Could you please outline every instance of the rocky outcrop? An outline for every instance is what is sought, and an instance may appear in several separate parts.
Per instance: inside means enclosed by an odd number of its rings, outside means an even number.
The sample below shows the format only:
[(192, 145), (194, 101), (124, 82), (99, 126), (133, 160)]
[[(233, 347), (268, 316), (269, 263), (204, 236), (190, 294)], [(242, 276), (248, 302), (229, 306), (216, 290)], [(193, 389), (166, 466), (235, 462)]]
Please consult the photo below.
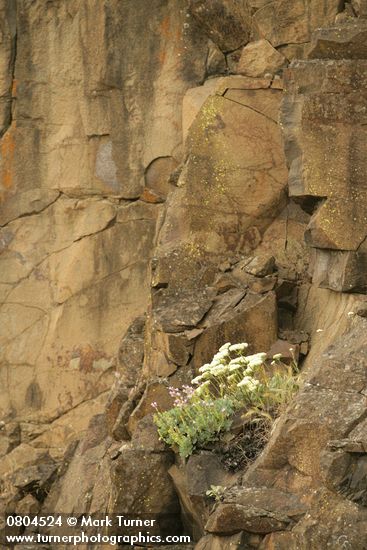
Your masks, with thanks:
[(312, 32), (320, 26), (327, 26), (333, 23), (335, 17), (340, 9), (340, 2), (336, 0), (309, 1), (305, 0), (272, 0), (274, 1), (264, 2), (264, 6), (259, 9), (254, 15), (254, 25), (257, 32), (260, 36), (269, 40), (274, 47), (297, 44), (304, 44), (310, 41)]
[[(122, 1), (30, 2), (0, 2), (2, 40), (0, 44), (0, 245), (1, 293), (0, 440), (1, 512), (123, 513), (161, 518), (157, 534), (189, 532), (199, 550), (239, 548), (281, 549), (364, 548), (366, 522), (366, 300), (366, 276), (365, 111), (365, 0), (342, 3), (338, 0), (158, 1)], [(276, 423), (268, 444), (252, 465), (237, 460), (237, 471), (229, 473), (214, 446), (203, 449), (184, 463), (159, 440), (152, 418), (154, 403), (163, 411), (173, 406), (172, 389), (188, 383), (225, 341), (248, 342), (250, 352), (281, 353), (286, 362), (297, 356), (303, 365), (303, 386), (292, 404)], [(216, 503), (209, 494), (212, 485), (223, 489)], [(237, 419), (236, 430), (244, 430), (243, 421)]]
[[(133, 319), (145, 311), (148, 299), (148, 267), (153, 248), (156, 221), (169, 186), (166, 180), (181, 158), (182, 145), (180, 99), (188, 88), (200, 84), (205, 75), (205, 58), (208, 50), (207, 39), (198, 35), (192, 25), (187, 26), (182, 2), (174, 5), (157, 2), (152, 8), (153, 18), (146, 11), (144, 2), (133, 7), (116, 2), (76, 2), (72, 6), (57, 2), (42, 3), (12, 2), (1, 2), (2, 22), (0, 94), (1, 108), (1, 202), (0, 206), (1, 280), (1, 333), (0, 416), (24, 418), (45, 427), (70, 411), (74, 411), (73, 429), (75, 434), (87, 426), (88, 420), (82, 413), (83, 405), (103, 394), (111, 385), (118, 341)], [(137, 33), (144, 34), (147, 19), (151, 30), (139, 51), (130, 47)], [(160, 132), (162, 117), (167, 121), (164, 132)], [(147, 75), (147, 51), (150, 71)]]
[[(366, 212), (366, 192), (364, 184), (366, 170), (364, 153), (366, 141), (364, 118), (366, 100), (363, 94), (367, 55), (364, 38), (367, 28), (365, 23), (357, 22), (315, 32), (308, 61), (295, 62), (287, 72), (287, 92), (283, 106), (283, 122), (286, 134), (286, 150), (290, 168), (289, 193), (298, 200), (319, 203), (306, 232), (306, 240), (309, 245), (316, 248), (314, 272), (315, 282), (333, 290), (365, 292), (366, 288), (365, 270), (366, 264), (365, 246), (366, 234), (365, 220)], [(340, 151), (338, 158), (334, 158), (336, 150)], [(321, 138), (327, 134), (327, 140)]]
[(293, 523), (301, 518), (306, 513), (306, 507), (299, 502), (295, 496), (273, 489), (256, 489), (241, 488), (232, 490), (232, 494), (226, 494), (223, 500), (211, 515), (205, 529), (212, 533), (216, 533), (229, 534), (241, 531), (245, 531), (249, 533), (265, 534), (271, 532), (275, 532), (288, 529)]

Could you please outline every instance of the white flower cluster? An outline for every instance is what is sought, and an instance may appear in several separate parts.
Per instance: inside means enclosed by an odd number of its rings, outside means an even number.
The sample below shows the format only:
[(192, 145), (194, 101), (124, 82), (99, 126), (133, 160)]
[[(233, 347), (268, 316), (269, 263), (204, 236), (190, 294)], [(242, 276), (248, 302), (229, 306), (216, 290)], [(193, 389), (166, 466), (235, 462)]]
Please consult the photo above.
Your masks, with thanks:
[(199, 368), (200, 375), (192, 380), (192, 384), (200, 385), (196, 392), (201, 393), (203, 388), (210, 386), (210, 380), (224, 376), (229, 384), (234, 384), (239, 387), (245, 387), (251, 392), (259, 385), (259, 381), (253, 377), (254, 372), (263, 365), (267, 357), (267, 353), (260, 353), (246, 356), (242, 354), (248, 347), (248, 343), (241, 343), (237, 344), (225, 343), (214, 356), (211, 362), (206, 364)]

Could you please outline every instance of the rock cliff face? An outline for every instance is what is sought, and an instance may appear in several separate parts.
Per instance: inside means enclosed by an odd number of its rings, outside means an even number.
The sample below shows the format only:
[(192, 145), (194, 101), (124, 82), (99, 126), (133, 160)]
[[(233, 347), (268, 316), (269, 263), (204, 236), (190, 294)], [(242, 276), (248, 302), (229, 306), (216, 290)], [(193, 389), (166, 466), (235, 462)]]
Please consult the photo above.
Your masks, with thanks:
[[(181, 528), (193, 535), (198, 550), (244, 548), (276, 549), (367, 548), (367, 351), (365, 337), (367, 322), (367, 153), (366, 149), (367, 7), (366, 0), (150, 0), (33, 0), (0, 0), (0, 468), (0, 512), (131, 513), (170, 517), (164, 529), (177, 534)], [(250, 467), (230, 475), (210, 449), (194, 455), (184, 464), (160, 442), (152, 422), (152, 401), (165, 410), (173, 405), (167, 386), (182, 387), (225, 341), (249, 342), (251, 352), (295, 348), (301, 359), (305, 383), (286, 413), (278, 420), (266, 448)], [(205, 495), (211, 484), (230, 487), (214, 510)]]

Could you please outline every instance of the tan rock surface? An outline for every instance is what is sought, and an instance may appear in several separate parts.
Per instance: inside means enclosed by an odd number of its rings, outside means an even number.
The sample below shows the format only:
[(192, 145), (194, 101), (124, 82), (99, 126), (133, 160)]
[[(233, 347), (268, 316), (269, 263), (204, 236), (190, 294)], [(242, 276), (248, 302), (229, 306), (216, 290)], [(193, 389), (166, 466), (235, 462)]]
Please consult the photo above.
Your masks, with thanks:
[[(278, 126), (271, 118), (247, 105), (245, 97), (242, 104), (220, 96), (213, 96), (206, 101), (191, 128), (187, 141), (188, 160), (178, 183), (179, 188), (170, 196), (165, 223), (160, 234), (160, 246), (169, 248), (186, 243), (191, 250), (191, 255), (200, 255), (201, 249), (212, 254), (226, 254), (240, 251), (245, 245), (242, 237), (249, 228), (254, 226), (263, 231), (285, 203), (284, 189), (286, 173)], [(266, 110), (279, 104), (281, 93), (271, 90), (268, 95)], [(232, 86), (229, 80), (226, 88)]]
[(306, 514), (307, 509), (295, 496), (273, 489), (263, 488), (259, 489), (235, 487), (228, 491), (209, 518), (206, 527), (207, 531), (215, 533), (225, 533), (229, 534), (244, 530), (243, 531), (262, 534), (270, 532), (280, 531), (292, 524), (295, 518), (299, 518)]
[[(206, 40), (192, 36), (192, 30), (183, 26), (186, 14), (179, 5), (164, 8), (157, 2), (152, 28), (141, 48), (139, 55), (128, 47), (138, 31), (144, 33), (145, 23), (141, 15), (146, 13), (144, 1), (132, 9), (124, 10), (119, 2), (95, 2), (91, 3), (79, 2), (69, 9), (64, 5), (52, 4), (45, 13), (37, 2), (31, 6), (24, 2), (20, 4), (17, 23), (18, 29), (17, 60), (14, 77), (18, 82), (16, 107), (12, 131), (8, 138), (9, 145), (21, 146), (24, 151), (21, 164), (14, 156), (12, 167), (13, 188), (19, 185), (18, 191), (40, 187), (50, 188), (77, 193), (102, 193), (110, 195), (138, 196), (141, 189), (144, 170), (155, 158), (180, 154), (180, 112), (176, 100), (187, 88), (201, 80), (205, 68)], [(148, 117), (148, 133), (143, 147), (138, 144)], [(26, 64), (26, 55), (31, 44), (34, 63), (33, 68)], [(201, 54), (191, 59), (193, 41)], [(149, 79), (147, 75), (146, 52), (151, 55)], [(31, 161), (42, 153), (39, 167)], [(166, 120), (164, 134), (160, 130), (162, 117)], [(47, 132), (41, 123), (42, 119), (47, 120)], [(119, 31), (122, 23), (127, 30), (124, 34)], [(155, 81), (155, 91), (146, 83)], [(120, 146), (128, 152), (124, 155), (119, 154)], [(24, 172), (28, 175), (27, 182), (22, 181)], [(41, 27), (44, 40), (39, 40)], [(116, 107), (125, 104), (124, 110)]]
[(177, 496), (174, 490), (172, 482), (169, 477), (167, 471), (172, 464), (173, 458), (172, 453), (162, 452), (152, 452), (139, 450), (126, 443), (122, 448), (120, 456), (114, 461), (112, 472), (112, 491), (109, 506), (109, 512), (124, 515), (131, 514), (136, 517), (147, 518), (156, 518), (157, 522), (150, 531), (157, 533), (177, 533), (180, 528), (179, 514), (180, 510)]
[(213, 78), (208, 80), (200, 87), (189, 89), (186, 93), (183, 100), (182, 114), (183, 120), (183, 138), (186, 139), (189, 130), (198, 113), (208, 97), (214, 93), (218, 87), (218, 78)]
[(313, 550), (342, 543), (358, 550), (362, 550), (366, 542), (366, 536), (367, 516), (365, 508), (343, 499), (333, 493), (326, 491), (321, 491), (316, 496), (314, 506), (312, 512), (300, 522), (294, 530), (296, 544), (296, 548)]
[[(198, 549), (258, 548), (316, 550), (350, 545), (358, 550), (365, 547), (367, 459), (364, 434), (366, 417), (366, 310), (362, 297), (345, 292), (366, 292), (365, 169), (365, 47), (364, 0), (354, 0), (336, 20), (344, 23), (314, 33), (308, 60), (293, 63), (284, 82), (276, 73), (287, 60), (305, 56), (314, 29), (330, 24), (343, 7), (338, 0), (159, 1), (78, 0), (71, 2), (18, 0), (16, 14), (12, 2), (0, 0), (0, 341), (0, 434), (1, 514), (11, 511), (172, 514), (165, 528), (177, 535), (183, 510), (184, 527), (198, 539), (207, 520), (211, 532), (199, 542)], [(167, 388), (189, 383), (196, 369), (210, 359), (225, 341), (246, 341), (252, 351), (268, 351), (275, 341), (281, 350), (292, 342), (306, 354), (300, 391), (275, 425), (266, 448), (249, 469), (233, 476), (224, 472), (218, 456), (208, 448), (181, 464), (158, 438), (152, 419), (152, 401), (163, 411), (173, 404)], [(213, 511), (206, 492), (212, 483), (233, 487)], [(277, 118), (285, 89), (283, 109), (286, 154)], [(243, 47), (246, 76), (233, 75)], [(289, 191), (297, 205), (288, 199), (286, 157), (290, 168)], [(312, 285), (307, 271), (309, 263), (315, 274)]]
[(5, 480), (5, 477), (11, 475), (20, 470), (32, 465), (37, 462), (42, 460), (49, 453), (42, 449), (36, 449), (27, 444), (21, 444), (16, 447), (9, 453), (1, 459), (0, 466), (0, 474)]
[[(319, 248), (350, 250), (356, 250), (365, 238), (365, 193), (362, 175), (365, 171), (365, 158), (362, 153), (366, 141), (363, 124), (363, 106), (364, 100), (359, 91), (359, 74), (363, 81), (365, 71), (365, 61), (317, 61), (299, 62), (290, 70), (287, 88), (292, 96), (292, 108), (288, 111), (289, 100), (285, 100), (283, 122), (286, 127), (286, 138), (289, 144), (290, 176), (290, 194), (297, 196), (307, 195), (329, 198), (320, 207), (312, 221), (307, 234), (308, 243)], [(296, 75), (311, 86), (305, 94), (297, 95)], [(346, 162), (348, 143), (353, 139), (356, 153), (350, 164)], [(335, 87), (333, 83), (336, 69), (344, 73), (344, 79)], [(337, 148), (341, 153), (331, 164), (327, 160), (333, 158), (333, 153)], [(320, 139), (327, 129), (330, 137), (327, 141)], [(343, 83), (354, 81), (350, 89), (346, 83), (343, 92)], [(301, 169), (300, 154), (304, 155)], [(315, 92), (309, 94), (313, 86)], [(291, 146), (291, 139), (295, 140)]]
[(255, 468), (248, 473), (248, 479), (257, 477), (256, 470), (260, 473), (262, 469), (283, 469), (287, 463), (304, 475), (312, 478), (316, 484), (320, 478), (320, 455), (330, 440), (343, 438), (357, 425), (363, 420), (366, 401), (363, 390), (366, 386), (365, 370), (364, 366), (365, 362), (366, 348), (361, 335), (365, 329), (365, 319), (355, 318), (346, 330), (339, 327), (339, 337), (332, 336), (331, 345), (319, 355), (311, 354), (306, 363), (313, 365), (305, 372), (306, 380), (294, 402), (276, 426), (273, 436), (266, 449), (258, 460)]
[(179, 466), (176, 464), (169, 469), (169, 474), (172, 479), (182, 507), (183, 521), (185, 527), (192, 532), (195, 540), (205, 535), (204, 528), (207, 521), (213, 505), (213, 501), (206, 494), (212, 486), (221, 487), (229, 486), (236, 480), (237, 476), (225, 470), (218, 457), (209, 452), (204, 451), (199, 454), (193, 455), (188, 459), (187, 463)]
[(250, 12), (247, 3), (240, 3), (233, 0), (212, 0), (209, 4), (204, 0), (189, 0), (190, 12), (211, 40), (224, 52), (231, 51), (248, 42), (250, 37), (251, 25)]
[[(108, 465), (110, 458), (107, 452), (112, 442), (106, 436), (106, 430), (105, 421), (102, 415), (97, 415), (90, 420), (88, 429), (84, 437), (78, 443), (71, 446), (66, 453), (61, 470), (62, 477), (53, 487), (45, 502), (45, 510), (50, 512), (52, 510), (69, 511), (69, 513), (81, 513), (77, 510), (94, 512), (106, 510), (110, 491), (109, 480), (109, 470)], [(99, 496), (97, 490), (99, 482), (103, 480), (103, 497)], [(99, 506), (93, 510), (92, 505), (98, 494)]]
[[(264, 295), (249, 295), (228, 313), (223, 315), (219, 315), (211, 321), (205, 331), (198, 338), (195, 348), (195, 352), (193, 362), (193, 366), (197, 369), (212, 359), (213, 355), (216, 353), (220, 346), (227, 342), (237, 343), (242, 342), (247, 342), (250, 346), (251, 352), (262, 352), (269, 349), (277, 338), (277, 324), (275, 295), (271, 292)], [(267, 326), (266, 331), (262, 331), (261, 327)]]
[(356, 13), (359, 17), (364, 17), (364, 19), (367, 15), (367, 5), (365, 0), (352, 0), (351, 3), (352, 6)]
[[(290, 193), (301, 201), (314, 196), (319, 202), (305, 234), (306, 242), (313, 247), (324, 249), (315, 253), (313, 270), (315, 283), (338, 291), (365, 292), (366, 259), (364, 242), (366, 238), (366, 204), (367, 196), (364, 183), (366, 168), (364, 115), (366, 99), (363, 92), (366, 69), (366, 53), (363, 37), (366, 32), (365, 22), (356, 20), (356, 22), (317, 31), (313, 38), (310, 54), (311, 60), (297, 62), (287, 71), (286, 84), (287, 91), (282, 109), (282, 121), (285, 131), (286, 153), (290, 167), (289, 182)], [(335, 81), (335, 73), (343, 75)], [(328, 140), (321, 139), (327, 132)], [(341, 151), (335, 158), (335, 150)], [(353, 151), (352, 155), (347, 154), (349, 150)]]
[(342, 27), (336, 26), (325, 29), (319, 29), (313, 34), (308, 55), (309, 59), (322, 59), (326, 58), (337, 59), (366, 59), (367, 55), (366, 37), (367, 35), (367, 26), (366, 22), (353, 19)]
[(273, 0), (257, 11), (253, 18), (255, 28), (261, 37), (266, 39), (275, 47), (287, 44), (302, 43), (309, 42), (311, 38), (311, 32), (317, 28), (323, 26), (327, 26), (333, 23), (335, 17), (339, 10), (339, 4), (338, 0)]
[[(186, 25), (186, 10), (183, 2), (164, 6), (157, 0), (148, 14), (144, 0), (127, 9), (119, 2), (81, 1), (69, 5), (51, 2), (46, 10), (41, 2), (19, 2), (16, 14), (11, 2), (1, 2), (0, 95), (0, 135), (5, 132), (1, 142), (0, 166), (1, 220), (1, 329), (0, 412), (18, 414), (39, 411), (50, 420), (105, 391), (111, 383), (110, 373), (121, 335), (135, 317), (145, 311), (148, 298), (148, 268), (159, 207), (145, 203), (125, 203), (121, 198), (138, 198), (146, 185), (150, 193), (165, 197), (170, 188), (167, 179), (179, 160), (182, 147), (181, 100), (186, 90), (201, 83), (204, 77), (208, 40)], [(137, 34), (146, 36), (138, 51), (130, 47)], [(13, 67), (15, 28), (17, 32), (16, 63)]]
[[(3, 304), (0, 314), (9, 321), (2, 324), (1, 335), (3, 347), (4, 374), (15, 362), (18, 372), (24, 372), (20, 380), (9, 378), (10, 389), (16, 383), (18, 391), (9, 390), (9, 386), (3, 386), (4, 400), (11, 398), (10, 406), (22, 413), (42, 407), (42, 414), (58, 415), (85, 400), (94, 397), (109, 387), (112, 379), (106, 374), (114, 364), (114, 358), (121, 333), (121, 313), (125, 310), (124, 323), (128, 322), (143, 310), (148, 295), (147, 274), (156, 222), (143, 214), (141, 219), (129, 221), (129, 210), (118, 212), (115, 205), (106, 200), (88, 199), (81, 201), (62, 197), (38, 216), (32, 216), (12, 222), (2, 231), (14, 236), (5, 255), (1, 257), (3, 279), (12, 284), (7, 295), (8, 303)], [(17, 265), (21, 265), (30, 275), (15, 279)], [(138, 245), (135, 241), (140, 230), (144, 233)], [(123, 294), (126, 293), (127, 305), (123, 305)], [(115, 254), (116, 247), (120, 247), (120, 254)], [(114, 223), (117, 214), (121, 221)], [(104, 250), (104, 255), (100, 257), (100, 250)], [(37, 372), (33, 368), (37, 361)], [(52, 238), (56, 227), (56, 236)]]
[(252, 42), (246, 46), (243, 50), (237, 66), (236, 73), (255, 78), (269, 74), (273, 75), (283, 68), (286, 64), (286, 60), (283, 55), (276, 50), (267, 40), (262, 39), (258, 41)]

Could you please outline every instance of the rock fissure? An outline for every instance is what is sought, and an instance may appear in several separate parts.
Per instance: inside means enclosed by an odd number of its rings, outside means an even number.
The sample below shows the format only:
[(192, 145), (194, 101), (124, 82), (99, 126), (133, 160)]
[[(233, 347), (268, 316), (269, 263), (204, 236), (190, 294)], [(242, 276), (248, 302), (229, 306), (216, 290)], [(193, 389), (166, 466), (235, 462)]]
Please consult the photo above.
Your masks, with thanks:
[(251, 110), (260, 115), (275, 123), (276, 124), (278, 124), (277, 120), (275, 120), (264, 113), (248, 105), (246, 105), (238, 101), (236, 101), (233, 99), (226, 97), (225, 93), (223, 97), (227, 100), (230, 101), (231, 101), (240, 105), (246, 109), (247, 109)]
[(39, 210), (35, 210), (21, 214), (15, 218), (14, 218), (10, 220), (6, 223), (4, 224), (0, 224), (0, 227), (4, 228), (12, 222), (18, 220), (22, 218), (28, 217), (40, 214), (44, 212), (50, 207), (54, 205), (61, 195), (61, 193), (59, 193), (54, 200)]

